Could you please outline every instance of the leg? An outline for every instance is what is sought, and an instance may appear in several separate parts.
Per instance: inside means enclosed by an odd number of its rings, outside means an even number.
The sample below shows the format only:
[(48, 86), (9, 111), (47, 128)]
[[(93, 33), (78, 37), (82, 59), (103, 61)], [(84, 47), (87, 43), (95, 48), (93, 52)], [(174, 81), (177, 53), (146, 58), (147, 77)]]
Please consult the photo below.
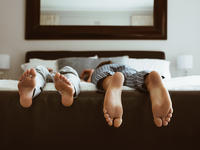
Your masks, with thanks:
[(74, 100), (74, 96), (77, 97), (80, 92), (80, 80), (78, 75), (74, 69), (70, 67), (66, 66), (67, 67), (62, 68), (59, 73), (56, 74), (54, 79), (55, 83), (55, 87), (59, 92), (61, 95), (61, 101), (64, 106), (68, 107), (72, 105)]
[(161, 127), (163, 124), (163, 126), (167, 126), (170, 121), (173, 112), (171, 99), (169, 94), (167, 90), (164, 86), (162, 82), (162, 80), (160, 76), (157, 72), (153, 71), (146, 77), (145, 82), (145, 84), (150, 94), (150, 97), (152, 105), (152, 111), (154, 119), (156, 126)]
[(45, 67), (39, 66), (38, 67), (29, 69), (23, 73), (24, 74), (20, 77), (18, 85), (18, 89), (20, 97), (20, 102), (21, 106), (25, 107), (26, 108), (30, 107), (32, 104), (32, 99), (38, 95), (40, 94), (42, 88), (44, 87), (46, 78), (48, 74), (48, 70)]
[(104, 104), (103, 108), (104, 116), (108, 124), (111, 126), (114, 124), (114, 127), (118, 127), (121, 125), (122, 121), (123, 107), (122, 109), (121, 96), (122, 88), (124, 81), (124, 77), (122, 73), (118, 72), (116, 72), (113, 76), (109, 76), (104, 79), (102, 85), (104, 90), (106, 91), (104, 99)]

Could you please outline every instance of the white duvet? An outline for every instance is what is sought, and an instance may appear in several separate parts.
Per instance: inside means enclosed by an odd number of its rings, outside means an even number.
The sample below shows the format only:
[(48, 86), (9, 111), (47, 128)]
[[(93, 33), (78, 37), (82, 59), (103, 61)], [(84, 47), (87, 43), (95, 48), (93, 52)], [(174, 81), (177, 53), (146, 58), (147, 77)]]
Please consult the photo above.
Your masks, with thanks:
[(188, 91), (200, 91), (200, 75), (194, 75), (192, 76), (179, 77), (168, 79), (169, 80), (164, 80), (164, 83), (168, 90), (172, 90), (177, 91), (175, 90)]
[[(173, 91), (200, 91), (200, 75), (197, 75), (195, 76), (177, 77), (165, 80), (163, 80), (164, 83), (167, 89)], [(17, 85), (18, 81), (16, 80), (0, 80), (0, 91), (16, 91), (18, 90)], [(81, 91), (93, 91), (97, 90), (94, 84), (81, 81)], [(56, 90), (53, 83), (47, 83), (44, 89), (44, 91), (54, 91)], [(124, 90), (134, 90), (134, 89), (124, 86), (123, 89)]]

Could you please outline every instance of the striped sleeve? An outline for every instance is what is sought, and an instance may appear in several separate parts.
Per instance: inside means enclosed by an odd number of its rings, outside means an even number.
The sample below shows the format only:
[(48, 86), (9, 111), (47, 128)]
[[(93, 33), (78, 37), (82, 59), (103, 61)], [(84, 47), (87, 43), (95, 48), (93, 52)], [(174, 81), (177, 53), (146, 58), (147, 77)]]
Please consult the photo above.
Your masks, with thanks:
[(102, 66), (96, 69), (95, 70), (92, 75), (92, 84), (93, 82), (96, 86), (100, 80), (106, 78), (106, 77), (114, 74), (115, 72), (111, 69), (110, 65), (106, 65)]

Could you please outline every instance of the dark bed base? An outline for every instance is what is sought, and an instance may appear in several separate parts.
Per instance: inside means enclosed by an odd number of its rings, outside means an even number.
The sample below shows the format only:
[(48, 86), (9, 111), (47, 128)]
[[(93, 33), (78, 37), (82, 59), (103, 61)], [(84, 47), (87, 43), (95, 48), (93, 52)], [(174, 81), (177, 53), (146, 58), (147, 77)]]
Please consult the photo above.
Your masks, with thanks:
[(195, 149), (199, 142), (200, 128), (200, 115), (199, 111), (200, 101), (199, 102), (200, 92), (185, 92), (171, 91), (170, 93), (173, 103), (174, 112), (173, 117), (170, 123), (167, 127), (158, 128), (154, 125), (151, 110), (151, 106), (149, 98), (147, 94), (141, 93), (136, 91), (134, 92), (124, 91), (122, 96), (124, 109), (123, 122), (122, 126), (119, 128), (109, 127), (105, 121), (102, 113), (103, 99), (103, 94), (91, 92), (82, 92), (71, 107), (67, 108), (63, 107), (60, 102), (60, 95), (56, 92), (44, 92), (35, 99), (31, 109), (24, 109), (19, 106), (19, 97), (17, 92), (0, 92), (1, 97), (0, 106), (0, 149), (24, 149), (28, 150), (43, 149), (97, 149), (128, 149), (144, 150), (148, 149), (153, 150), (167, 149), (178, 150)]
[[(71, 107), (67, 108), (63, 107), (60, 102), (60, 96), (56, 91), (50, 92), (46, 91), (41, 94), (35, 99), (31, 108), (27, 109), (23, 109), (19, 104), (19, 97), (18, 92), (0, 91), (0, 149), (24, 149), (28, 150), (43, 149), (93, 149), (110, 149), (157, 150), (184, 150), (199, 149), (200, 121), (199, 122), (200, 114), (199, 108), (200, 104), (200, 91), (170, 91), (174, 112), (173, 117), (170, 123), (167, 127), (158, 128), (154, 125), (149, 97), (148, 93), (141, 93), (137, 91), (123, 91), (122, 99), (124, 112), (123, 117), (123, 125), (119, 128), (109, 127), (104, 119), (102, 110), (104, 94), (95, 92), (81, 92), (79, 96)], [(165, 57), (164, 52), (133, 52), (129, 51), (109, 52), (67, 52), (63, 51), (57, 52), (41, 52), (28, 52), (26, 55), (26, 62), (31, 58), (55, 59), (59, 57), (74, 56), (92, 56), (97, 53), (101, 56), (111, 56), (128, 55), (132, 57), (143, 58), (155, 58), (164, 59)]]

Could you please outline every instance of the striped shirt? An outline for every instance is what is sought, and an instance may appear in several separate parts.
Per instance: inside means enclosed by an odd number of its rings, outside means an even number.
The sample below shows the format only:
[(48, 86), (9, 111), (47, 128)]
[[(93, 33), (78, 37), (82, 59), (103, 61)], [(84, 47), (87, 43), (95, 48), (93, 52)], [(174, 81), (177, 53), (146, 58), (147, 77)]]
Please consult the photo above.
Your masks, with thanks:
[(107, 76), (111, 76), (115, 74), (115, 72), (121, 72), (124, 76), (124, 86), (126, 86), (140, 90), (145, 91), (146, 91), (146, 88), (144, 82), (146, 75), (150, 74), (149, 73), (149, 71), (136, 71), (136, 70), (125, 65), (115, 64), (107, 64), (95, 69), (92, 75), (92, 83), (94, 83), (97, 87), (97, 88), (102, 90), (103, 89), (101, 83), (99, 85), (99, 81), (101, 81), (107, 77)]

